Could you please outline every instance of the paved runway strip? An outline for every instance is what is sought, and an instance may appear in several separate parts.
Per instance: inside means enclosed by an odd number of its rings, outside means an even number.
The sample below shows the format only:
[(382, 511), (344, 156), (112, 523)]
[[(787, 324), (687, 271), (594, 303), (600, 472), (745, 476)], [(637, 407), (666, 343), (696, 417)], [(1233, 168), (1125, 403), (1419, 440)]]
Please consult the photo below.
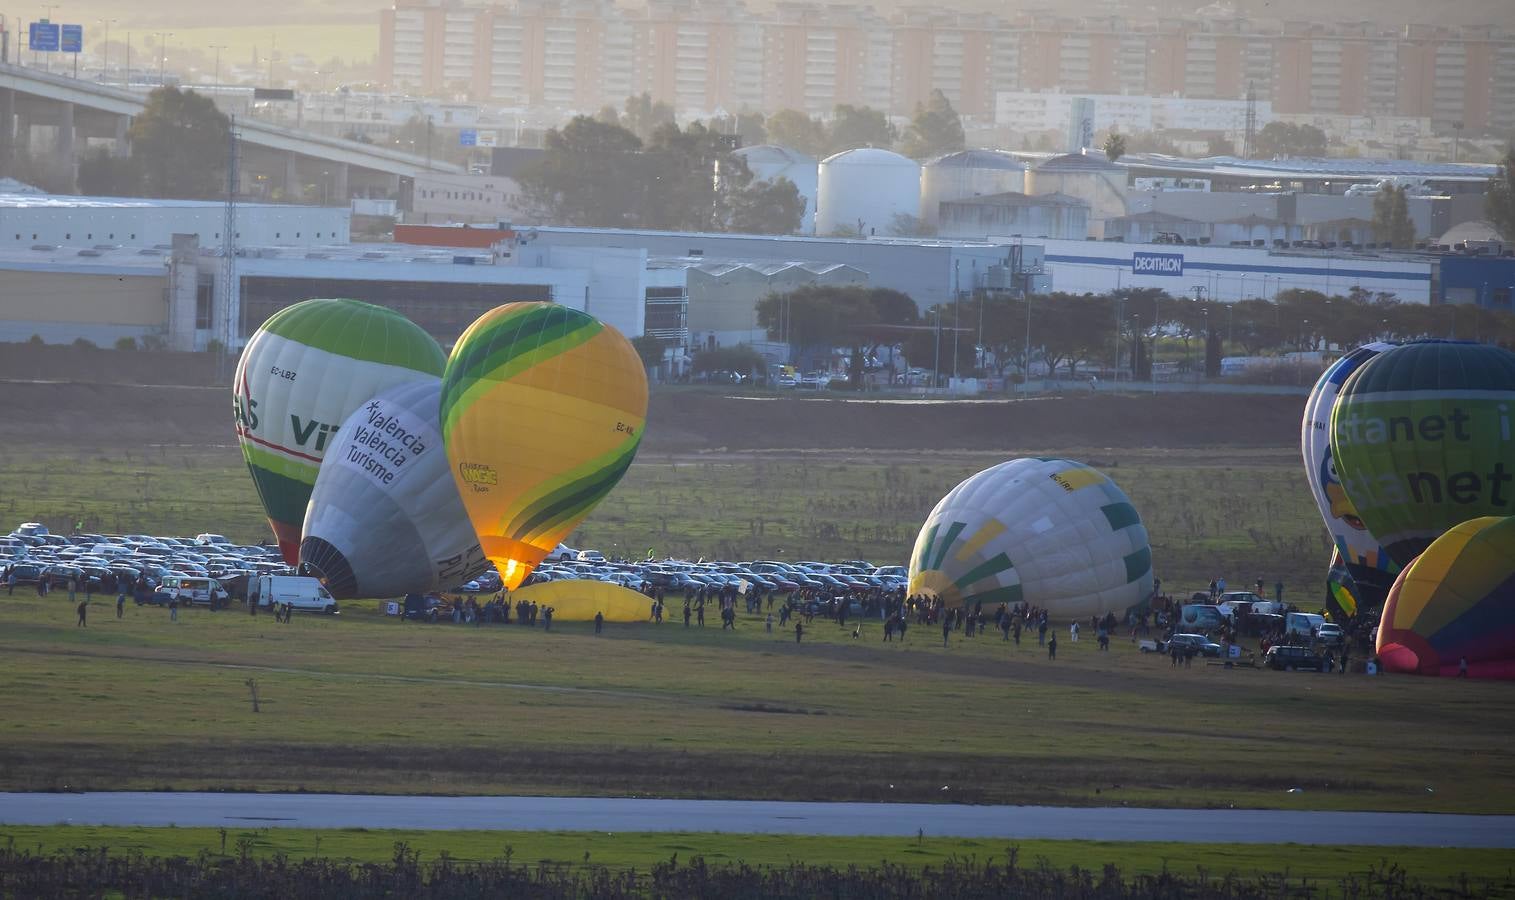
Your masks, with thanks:
[(1515, 817), (1401, 813), (1301, 811), (1043, 807), (598, 798), (119, 792), (115, 793), (0, 793), (0, 826), (65, 824), (127, 826), (346, 828), (441, 830), (449, 829), (626, 832), (710, 832), (877, 836), (939, 836), (1127, 841), (1154, 840), (1205, 843), (1282, 843), (1484, 848), (1515, 848)]

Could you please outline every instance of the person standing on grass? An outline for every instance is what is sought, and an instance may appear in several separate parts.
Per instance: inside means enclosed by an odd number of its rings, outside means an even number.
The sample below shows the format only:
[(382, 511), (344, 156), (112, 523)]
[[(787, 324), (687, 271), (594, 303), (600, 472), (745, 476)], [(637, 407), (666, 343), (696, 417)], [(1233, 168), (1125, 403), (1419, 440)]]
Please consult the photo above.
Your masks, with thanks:
[(602, 633), (604, 620), (603, 611), (597, 611), (594, 621), (594, 633), (597, 635)]
[(14, 570), (14, 565), (7, 566), (7, 574), (6, 579), (8, 590), (8, 596), (13, 596), (15, 587), (17, 580), (17, 576)]
[[(774, 617), (771, 611), (769, 611), (766, 616), (765, 623), (765, 629), (766, 633), (771, 634), (773, 631)], [(686, 611), (686, 628), (687, 626), (687, 609)]]
[(797, 644), (801, 643), (803, 632), (803, 622), (799, 620), (796, 620), (795, 625), (795, 630), (796, 642)]
[(116, 613), (118, 620), (124, 618), (124, 608), (126, 597), (126, 590), (123, 584), (118, 587), (118, 593), (116, 605)]
[(942, 619), (942, 636), (944, 649), (949, 648), (949, 640), (952, 627), (952, 617), (944, 615)]
[(170, 622), (176, 622), (178, 617), (178, 599), (176, 595), (171, 597), (169, 604), (170, 616)]
[(1046, 637), (1048, 629), (1048, 620), (1044, 617), (1040, 619), (1038, 626), (1038, 642), (1039, 646), (1044, 646), (1046, 642)]
[(1457, 675), (1454, 677), (1466, 679), (1468, 676), (1468, 662), (1466, 657), (1460, 657), (1459, 659)]
[(1054, 632), (1047, 644), (1048, 654), (1048, 660), (1055, 660), (1056, 656), (1057, 642), (1055, 632)]
[(77, 604), (77, 611), (78, 619), (76, 627), (86, 627), (87, 602), (82, 601)]

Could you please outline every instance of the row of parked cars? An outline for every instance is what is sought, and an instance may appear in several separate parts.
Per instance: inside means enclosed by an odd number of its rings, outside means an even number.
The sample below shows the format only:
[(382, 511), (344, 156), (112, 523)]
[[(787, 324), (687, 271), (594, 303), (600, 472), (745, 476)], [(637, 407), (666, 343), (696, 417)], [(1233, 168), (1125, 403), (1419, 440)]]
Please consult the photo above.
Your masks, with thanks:
[(214, 606), (226, 601), (230, 593), (227, 585), (262, 576), (290, 574), (276, 547), (234, 544), (222, 535), (206, 533), (189, 538), (137, 534), (113, 535), (90, 533), (59, 535), (50, 533), (46, 526), (28, 521), (0, 539), (0, 566), (6, 566), (18, 585), (34, 585), (46, 576), (59, 588), (73, 579), (83, 591), (115, 590), (120, 577), (143, 581), (153, 589), (149, 602), (164, 603), (173, 597)]
[[(786, 562), (767, 560), (741, 562), (666, 560), (625, 561), (607, 559), (600, 551), (574, 549), (560, 544), (528, 578), (526, 584), (555, 580), (584, 579), (611, 582), (637, 590), (646, 583), (673, 593), (698, 590), (717, 591), (733, 587), (744, 594), (751, 590), (780, 593), (809, 589), (829, 598), (843, 598), (877, 590), (888, 591), (906, 588), (908, 577), (904, 566), (878, 566), (863, 560), (829, 563), (813, 561)], [(500, 589), (499, 576), (491, 570), (455, 590), (467, 593), (492, 593)]]

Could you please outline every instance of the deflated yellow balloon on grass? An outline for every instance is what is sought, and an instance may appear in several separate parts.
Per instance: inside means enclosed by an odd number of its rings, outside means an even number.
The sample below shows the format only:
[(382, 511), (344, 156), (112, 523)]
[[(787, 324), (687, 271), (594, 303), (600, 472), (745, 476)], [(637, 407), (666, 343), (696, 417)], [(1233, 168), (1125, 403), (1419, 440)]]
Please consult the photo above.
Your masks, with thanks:
[(647, 621), (651, 616), (651, 599), (633, 590), (616, 584), (591, 580), (571, 579), (537, 583), (511, 593), (511, 601), (535, 602), (540, 607), (552, 607), (555, 620), (568, 621), (592, 621), (597, 613), (603, 614), (605, 621), (624, 623)]
[(642, 437), (648, 399), (646, 375), (638, 354), (623, 334), (582, 312), (550, 302), (504, 304), (480, 317), (458, 340), (445, 368), (440, 411), (442, 432), (452, 473), (483, 550), (495, 564), (506, 587), (514, 589), (560, 541), (566, 538), (622, 477), (631, 464)]

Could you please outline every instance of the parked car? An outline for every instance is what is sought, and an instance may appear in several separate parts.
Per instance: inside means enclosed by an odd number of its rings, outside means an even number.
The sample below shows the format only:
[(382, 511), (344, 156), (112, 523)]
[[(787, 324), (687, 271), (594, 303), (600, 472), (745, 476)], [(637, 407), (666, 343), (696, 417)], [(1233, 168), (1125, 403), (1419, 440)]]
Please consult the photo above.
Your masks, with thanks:
[(1169, 653), (1171, 647), (1177, 646), (1187, 653), (1191, 650), (1201, 656), (1216, 658), (1220, 657), (1222, 648), (1201, 634), (1183, 633), (1173, 635), (1166, 640), (1157, 642), (1155, 646), (1156, 651), (1160, 653)]
[(11, 572), (16, 578), (16, 584), (36, 584), (43, 573), (43, 567), (33, 563), (16, 563), (11, 566)]
[(405, 597), (402, 617), (407, 620), (435, 623), (441, 619), (450, 618), (452, 614), (452, 607), (450, 603), (434, 596), (410, 594)]
[(1345, 642), (1346, 638), (1345, 634), (1339, 625), (1327, 622), (1320, 625), (1316, 633), (1316, 639), (1327, 646), (1338, 647)]
[(1325, 660), (1310, 647), (1292, 645), (1276, 645), (1268, 649), (1263, 662), (1270, 669), (1293, 671), (1301, 669), (1318, 671), (1325, 671)]

